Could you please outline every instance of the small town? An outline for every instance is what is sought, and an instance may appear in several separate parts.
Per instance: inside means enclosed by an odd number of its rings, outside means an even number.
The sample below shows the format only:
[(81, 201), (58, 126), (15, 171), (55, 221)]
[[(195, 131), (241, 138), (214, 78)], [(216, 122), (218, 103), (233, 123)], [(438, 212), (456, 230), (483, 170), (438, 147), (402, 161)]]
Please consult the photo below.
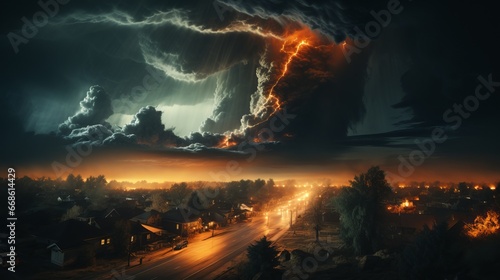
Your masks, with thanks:
[[(377, 186), (357, 185), (363, 183), (359, 177), (352, 182), (352, 186), (298, 185), (291, 180), (276, 183), (272, 180), (244, 180), (225, 183), (175, 183), (168, 187), (158, 188), (159, 183), (107, 181), (103, 175), (84, 179), (80, 176), (69, 175), (65, 180), (19, 178), (17, 182), (25, 187), (17, 190), (17, 197), (24, 202), (37, 200), (36, 208), (21, 202), (18, 206), (18, 220), (24, 221), (17, 229), (18, 267), (29, 266), (30, 270), (19, 274), (30, 279), (42, 279), (49, 276), (54, 279), (112, 279), (119, 269), (146, 280), (149, 268), (176, 278), (181, 276), (169, 262), (193, 266), (203, 262), (214, 263), (200, 270), (214, 279), (241, 279), (248, 268), (251, 242), (268, 242), (274, 253), (267, 257), (278, 265), (274, 273), (282, 273), (285, 280), (299, 275), (289, 267), (298, 266), (300, 271), (318, 279), (331, 273), (342, 275), (351, 274), (379, 279), (397, 279), (402, 270), (412, 268), (404, 265), (407, 261), (424, 263), (431, 260), (435, 269), (440, 269), (445, 277), (461, 270), (448, 265), (460, 266), (474, 250), (483, 250), (485, 254), (497, 255), (498, 237), (500, 233), (498, 184), (416, 182), (391, 186), (382, 180)], [(484, 266), (490, 261), (477, 255), (468, 268), (479, 278), (489, 275)], [(361, 223), (360, 227), (375, 230), (370, 236), (349, 231), (353, 224)], [(368, 197), (353, 198), (349, 191), (363, 187), (378, 193), (362, 194)], [(373, 199), (375, 194), (380, 196), (372, 214), (366, 212), (371, 202), (355, 206), (364, 199)], [(7, 251), (7, 233), (1, 233), (2, 251)], [(380, 169), (375, 167), (360, 176), (374, 176)], [(430, 246), (437, 246), (441, 251), (427, 252)], [(413, 271), (418, 275), (425, 276), (428, 271)], [(377, 213), (377, 220), (365, 221)], [(232, 253), (228, 248), (239, 248)], [(450, 261), (446, 266), (439, 261)]]

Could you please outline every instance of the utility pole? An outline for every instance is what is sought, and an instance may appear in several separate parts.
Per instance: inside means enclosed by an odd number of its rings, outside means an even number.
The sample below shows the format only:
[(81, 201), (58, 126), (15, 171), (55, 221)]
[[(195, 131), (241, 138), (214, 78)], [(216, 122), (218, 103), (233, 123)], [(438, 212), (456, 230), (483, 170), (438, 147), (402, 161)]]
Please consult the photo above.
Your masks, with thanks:
[(132, 240), (132, 235), (129, 235), (128, 242), (129, 240), (128, 245), (128, 267), (130, 267), (131, 251), (131, 242), (132, 244), (131, 238)]

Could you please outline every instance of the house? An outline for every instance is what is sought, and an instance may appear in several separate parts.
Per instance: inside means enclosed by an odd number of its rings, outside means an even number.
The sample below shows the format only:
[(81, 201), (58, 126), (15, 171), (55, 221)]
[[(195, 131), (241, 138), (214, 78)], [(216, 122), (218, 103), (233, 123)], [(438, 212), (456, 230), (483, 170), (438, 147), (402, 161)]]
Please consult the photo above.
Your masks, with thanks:
[(187, 237), (195, 233), (202, 231), (202, 219), (196, 214), (192, 212), (188, 212), (187, 210), (183, 210), (178, 208), (175, 208), (168, 211), (162, 215), (162, 224), (163, 228), (170, 232), (183, 237)]
[(208, 209), (222, 215), (225, 221), (219, 225), (225, 226), (235, 220), (234, 209), (230, 203), (218, 202), (217, 203), (213, 205)]
[(155, 210), (151, 210), (135, 216), (130, 219), (132, 221), (139, 222), (143, 224), (154, 226), (161, 226), (161, 222), (162, 218), (160, 212), (159, 212)]
[(227, 221), (224, 215), (214, 210), (205, 210), (200, 212), (200, 216), (202, 224), (202, 226), (204, 230), (208, 230), (217, 228), (221, 226), (225, 226), (227, 225)]
[(60, 266), (68, 266), (86, 258), (92, 258), (104, 254), (112, 249), (111, 245), (112, 241), (111, 235), (93, 226), (81, 221), (72, 219), (47, 227), (34, 235), (39, 241), (43, 240), (48, 245), (47, 248), (51, 250), (51, 262)]
[(246, 209), (236, 209), (233, 211), (234, 217), (237, 221), (241, 221), (245, 220), (250, 217), (252, 212)]
[(141, 250), (152, 250), (160, 248), (162, 246), (160, 241), (168, 241), (167, 238), (171, 236), (164, 229), (148, 225), (143, 224), (138, 221), (129, 221), (130, 225), (130, 243), (132, 251)]

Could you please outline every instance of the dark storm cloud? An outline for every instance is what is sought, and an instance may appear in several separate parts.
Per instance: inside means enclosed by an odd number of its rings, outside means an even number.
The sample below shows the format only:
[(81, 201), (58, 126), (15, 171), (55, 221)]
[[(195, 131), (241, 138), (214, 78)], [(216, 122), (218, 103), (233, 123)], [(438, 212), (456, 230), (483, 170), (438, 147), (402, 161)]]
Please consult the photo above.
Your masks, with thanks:
[(209, 149), (208, 147), (200, 143), (194, 143), (187, 146), (179, 148), (181, 150), (183, 150), (193, 152), (201, 152), (208, 151)]
[(105, 126), (100, 124), (91, 125), (81, 128), (77, 128), (72, 130), (70, 134), (63, 138), (71, 141), (75, 143), (90, 140), (92, 145), (100, 145), (104, 139), (112, 135), (113, 133), (109, 128)]
[(98, 86), (91, 86), (85, 97), (80, 103), (80, 111), (73, 116), (69, 117), (65, 122), (59, 125), (59, 132), (64, 135), (70, 134), (73, 130), (95, 124), (101, 124), (107, 127), (111, 125), (104, 120), (108, 119), (113, 113), (110, 99), (102, 87)]
[(137, 142), (137, 137), (134, 135), (127, 135), (123, 133), (119, 132), (115, 133), (105, 139), (104, 140), (102, 144), (105, 146), (120, 146), (127, 147), (134, 146)]
[(213, 147), (217, 147), (221, 145), (224, 141), (226, 138), (224, 135), (215, 133), (203, 132), (201, 133), (197, 132), (193, 132), (187, 137), (185, 138), (191, 143), (196, 144), (200, 144), (204, 146)]
[[(330, 146), (331, 142), (346, 136), (349, 127), (362, 119), (365, 111), (363, 100), (366, 68), (370, 52), (368, 50), (353, 59), (352, 63), (348, 65), (345, 61), (340, 47), (311, 40), (311, 46), (304, 46), (288, 66), (288, 72), (276, 83), (282, 72), (283, 65), (289, 56), (282, 53), (279, 48), (269, 48), (267, 53), (262, 57), (257, 73), (259, 83), (256, 92), (252, 95), (251, 106), (251, 113), (242, 118), (243, 128), (253, 126), (245, 131), (246, 136), (257, 137), (260, 131), (281, 125), (277, 125), (275, 119), (282, 119), (284, 115), (291, 115), (295, 117), (283, 122), (283, 128), (274, 130), (272, 140), (280, 140), (293, 141), (300, 145), (309, 145)], [(272, 87), (273, 94), (279, 98), (283, 110), (274, 117), (268, 117), (273, 110), (268, 106), (263, 106)]]
[(237, 65), (218, 78), (217, 85), (214, 94), (214, 108), (211, 117), (204, 121), (200, 128), (201, 131), (217, 133), (222, 133), (236, 129), (240, 127), (240, 118), (245, 114), (249, 112), (249, 108), (250, 96), (256, 86), (257, 82), (255, 60)]
[(283, 0), (269, 1), (264, 0), (252, 1), (244, 1), (220, 0), (219, 2), (227, 5), (242, 13), (263, 18), (272, 18), (278, 21), (286, 19), (304, 24), (314, 30), (318, 30), (332, 39), (337, 43), (345, 40), (347, 36), (354, 35), (354, 27), (363, 25), (371, 20), (369, 12), (372, 10), (377, 10), (387, 3), (387, 1), (331, 1), (297, 0), (287, 1)]
[(152, 106), (148, 106), (140, 109), (138, 113), (133, 118), (130, 124), (125, 125), (122, 130), (123, 134), (129, 135), (133, 134), (139, 143), (158, 145), (167, 145), (176, 146), (180, 145), (183, 141), (180, 137), (176, 136), (172, 129), (166, 130), (161, 118), (162, 112), (156, 110), (156, 108)]
[[(105, 27), (103, 29), (116, 30), (120, 33), (127, 29), (129, 36), (134, 33), (136, 45), (131, 47), (138, 49), (142, 57), (135, 57), (136, 60), (142, 60), (149, 65), (161, 70), (168, 76), (178, 81), (191, 82), (200, 81), (217, 72), (221, 71), (254, 55), (256, 50), (262, 48), (263, 42), (257, 38), (268, 35), (259, 33), (259, 29), (243, 22), (239, 24), (227, 23), (223, 26), (205, 17), (196, 17), (200, 12), (197, 6), (189, 5), (189, 7), (177, 8), (168, 7), (162, 10), (144, 9), (137, 10), (117, 9), (96, 12), (76, 11), (64, 15), (55, 20), (54, 25), (60, 28), (76, 26), (76, 28), (85, 30), (88, 25)], [(212, 6), (205, 3), (204, 7), (212, 11), (212, 17), (217, 16)], [(217, 24), (217, 29), (211, 26)], [(228, 45), (232, 46), (224, 48)]]
[[(498, 51), (493, 42), (499, 41), (498, 26), (496, 16), (483, 1), (465, 4), (466, 2), (450, 5), (446, 2), (438, 2), (430, 4), (426, 1), (418, 1), (402, 20), (402, 24), (406, 31), (399, 40), (405, 42), (403, 46), (410, 56), (412, 63), (410, 68), (401, 78), (401, 82), (405, 95), (394, 107), (410, 109), (414, 117), (408, 122), (416, 125), (425, 126), (447, 124), (442, 115), (456, 104), (463, 106), (463, 102), (467, 97), (475, 94), (476, 87), (481, 83), (477, 79), (480, 75), (487, 79), (488, 75), (492, 74), (494, 81), (500, 80), (500, 68), (498, 62)], [(479, 105), (479, 109), (471, 114), (466, 123), (486, 122), (497, 123), (500, 118), (500, 114), (497, 109), (500, 102), (499, 96), (494, 94)], [(428, 20), (421, 22), (411, 20), (425, 16)], [(434, 9), (427, 9), (431, 4)]]

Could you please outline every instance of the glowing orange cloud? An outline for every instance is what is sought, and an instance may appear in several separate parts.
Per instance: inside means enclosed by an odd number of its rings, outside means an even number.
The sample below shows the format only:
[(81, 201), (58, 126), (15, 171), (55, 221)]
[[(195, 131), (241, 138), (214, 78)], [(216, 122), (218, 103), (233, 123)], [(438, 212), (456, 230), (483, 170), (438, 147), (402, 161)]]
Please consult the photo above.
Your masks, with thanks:
[(255, 113), (253, 113), (254, 116), (258, 116), (270, 106), (272, 110), (265, 119), (257, 123), (251, 125), (247, 125), (244, 129), (254, 127), (268, 121), (271, 116), (281, 109), (281, 102), (279, 98), (275, 93), (275, 88), (280, 82), (287, 74), (289, 69), (290, 64), (293, 62), (294, 58), (298, 56), (302, 48), (306, 46), (312, 46), (307, 38), (299, 39), (299, 35), (292, 35), (285, 39), (283, 42), (280, 52), (287, 54), (287, 58), (282, 66), (282, 70), (280, 74), (274, 83), (269, 90), (265, 101)]

